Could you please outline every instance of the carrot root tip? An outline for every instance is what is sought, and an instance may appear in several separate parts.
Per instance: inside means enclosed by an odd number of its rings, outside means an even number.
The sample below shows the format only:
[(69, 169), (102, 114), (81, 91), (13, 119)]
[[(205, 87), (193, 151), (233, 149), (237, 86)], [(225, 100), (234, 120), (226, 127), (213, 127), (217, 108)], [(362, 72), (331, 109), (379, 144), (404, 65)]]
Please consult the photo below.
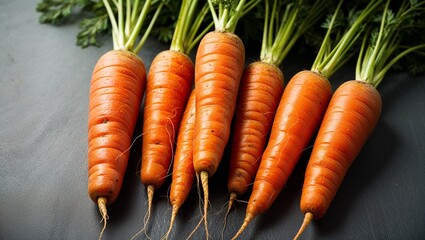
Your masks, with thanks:
[(234, 202), (237, 196), (238, 195), (234, 192), (231, 192), (230, 195), (228, 206), (228, 207), (224, 220), (224, 224), (222, 232), (222, 239), (224, 239), (224, 232), (226, 228), (227, 224), (227, 219)]
[(232, 239), (233, 240), (237, 239), (247, 227), (250, 222), (254, 219), (254, 215), (249, 213), (247, 213), (245, 217), (244, 221), (241, 227)]
[(207, 240), (209, 235), (208, 228), (207, 215), (209, 199), (208, 179), (209, 175), (208, 172), (204, 171), (201, 171), (200, 176), (204, 194), (204, 215), (203, 217), (205, 226), (206, 234), (206, 235)]
[(312, 212), (309, 212), (305, 213), (305, 216), (302, 224), (299, 230), (296, 235), (295, 234), (294, 240), (297, 240), (307, 227), (310, 224), (314, 217), (314, 214)]
[(235, 200), (237, 196), (238, 195), (234, 192), (233, 192), (231, 193), (230, 194), (229, 203), (228, 205), (228, 209), (226, 215), (228, 215), (230, 211), (233, 206)]
[(98, 238), (99, 240), (101, 239), (106, 228), (107, 222), (107, 221), (109, 218), (107, 212), (106, 203), (107, 205), (107, 198), (105, 197), (99, 197), (97, 200), (99, 210), (101, 214), (103, 223), (103, 226)]
[(145, 227), (146, 227), (150, 219), (151, 213), (153, 202), (154, 190), (154, 186), (152, 185), (148, 185), (147, 188), (148, 206), (147, 212), (144, 221)]
[(173, 227), (175, 220), (176, 217), (179, 209), (179, 206), (174, 204), (172, 209), (171, 219), (170, 221), (170, 225), (168, 230), (162, 239), (168, 239)]

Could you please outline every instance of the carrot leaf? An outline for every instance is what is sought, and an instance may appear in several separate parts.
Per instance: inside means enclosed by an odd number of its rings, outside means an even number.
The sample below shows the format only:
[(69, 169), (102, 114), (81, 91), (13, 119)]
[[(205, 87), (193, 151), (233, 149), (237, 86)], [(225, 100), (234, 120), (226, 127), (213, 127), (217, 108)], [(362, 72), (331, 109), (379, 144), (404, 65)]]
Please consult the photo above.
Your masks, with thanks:
[[(201, 9), (198, 6), (198, 0), (183, 0), (181, 6), (180, 12), (177, 20), (176, 25), (171, 43), (170, 49), (182, 52), (188, 54), (193, 48), (200, 40), (205, 33), (213, 26), (212, 21), (208, 26), (203, 26), (204, 19), (205, 19), (209, 10), (207, 2)], [(203, 29), (203, 32), (199, 32), (200, 29)]]
[(257, 4), (261, 1), (259, 0), (208, 0), (208, 6), (209, 4), (211, 14), (213, 18), (215, 29), (217, 31), (229, 32), (234, 33), (237, 24), (240, 18), (250, 10)]
[[(343, 1), (341, 0), (338, 5), (334, 13), (328, 17), (326, 22), (321, 26), (328, 29), (327, 31), (311, 69), (313, 71), (320, 73), (328, 78), (345, 63), (354, 54), (355, 50), (354, 46), (362, 34), (367, 23), (371, 21), (372, 14), (381, 4), (382, 0), (373, 0), (369, 2), (365, 8), (359, 10), (351, 9), (345, 14), (342, 13), (341, 6)], [(343, 18), (343, 22), (339, 21)]]
[[(356, 79), (367, 82), (376, 87), (377, 87), (382, 80), (389, 69), (404, 57), (409, 54), (414, 53), (425, 56), (425, 44), (424, 37), (416, 37), (417, 32), (423, 32), (425, 28), (423, 17), (425, 13), (425, 2), (411, 1), (404, 0), (400, 6), (395, 6), (398, 10), (395, 14), (390, 7), (390, 1), (388, 0), (382, 14), (378, 15), (375, 22), (379, 24), (378, 26), (374, 25), (370, 25), (368, 31), (370, 34), (364, 36), (360, 50), (356, 66)], [(421, 64), (415, 64), (417, 70), (425, 67)]]
[(287, 1), (284, 3), (274, 0), (272, 6), (269, 0), (265, 1), (265, 15), (263, 36), (261, 52), (261, 61), (279, 66), (301, 35), (305, 32), (317, 21), (318, 21), (325, 12), (326, 7), (330, 1), (315, 1), (313, 5), (309, 1), (303, 0), (299, 0)]
[[(112, 6), (108, 0), (103, 0), (104, 6), (108, 14), (112, 29), (112, 36), (114, 47), (114, 49), (124, 49), (135, 53), (139, 52), (150, 33), (157, 18), (163, 7), (165, 0), (161, 1), (161, 0), (156, 1), (148, 0), (144, 1), (139, 11), (140, 0), (131, 1), (127, 0), (124, 4), (124, 0), (112, 0)], [(139, 34), (146, 21), (150, 21), (141, 37), (139, 39)], [(151, 19), (147, 20), (147, 17), (151, 9), (155, 10)], [(117, 14), (113, 10), (113, 5), (115, 5)]]

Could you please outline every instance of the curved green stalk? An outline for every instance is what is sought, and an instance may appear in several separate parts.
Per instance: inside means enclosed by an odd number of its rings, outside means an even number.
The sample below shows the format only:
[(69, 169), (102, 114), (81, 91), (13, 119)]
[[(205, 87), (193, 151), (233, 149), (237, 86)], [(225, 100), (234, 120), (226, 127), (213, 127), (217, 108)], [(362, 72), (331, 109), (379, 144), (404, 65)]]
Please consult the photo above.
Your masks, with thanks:
[(352, 46), (355, 44), (362, 33), (362, 28), (368, 18), (375, 10), (380, 5), (382, 0), (372, 1), (369, 3), (357, 17), (352, 24), (341, 37), (335, 47), (331, 47), (332, 51), (325, 51), (329, 46), (331, 40), (330, 35), (342, 2), (341, 0), (334, 14), (321, 48), (314, 62), (311, 70), (320, 73), (328, 78), (337, 70), (344, 64), (346, 63), (353, 53), (354, 52), (349, 52), (352, 50)]
[(138, 0), (133, 1), (129, 0), (126, 0), (124, 5), (124, 0), (113, 0), (111, 1), (115, 6), (117, 10), (117, 16), (115, 16), (109, 1), (107, 0), (103, 0), (104, 5), (110, 20), (112, 28), (113, 49), (122, 49), (138, 53), (149, 35), (158, 16), (163, 6), (163, 1), (158, 1), (158, 5), (155, 5), (156, 11), (147, 28), (142, 37), (138, 41), (139, 34), (143, 24), (148, 14), (152, 4), (151, 0), (145, 0), (141, 11), (138, 10), (140, 1)]
[[(425, 44), (422, 43), (417, 45), (407, 47), (406, 49), (396, 54), (395, 53), (401, 46), (403, 34), (400, 29), (404, 27), (407, 20), (411, 20), (416, 16), (423, 16), (425, 9), (423, 6), (425, 2), (415, 3), (404, 1), (395, 16), (389, 13), (392, 11), (389, 8), (389, 0), (388, 0), (383, 11), (379, 28), (373, 32), (373, 33), (378, 35), (374, 38), (375, 35), (371, 34), (364, 37), (356, 66), (356, 79), (367, 82), (376, 87), (378, 86), (389, 69), (404, 56), (410, 53), (421, 49), (425, 49)], [(414, 26), (415, 24), (410, 23)]]
[[(208, 0), (208, 3), (213, 20), (216, 32), (217, 31), (234, 33), (239, 19), (257, 4), (261, 1), (259, 0)], [(234, 1), (238, 1), (236, 7), (234, 7)], [(216, 5), (218, 8), (218, 14), (215, 8)]]
[[(163, 6), (163, 3), (161, 3), (157, 8), (153, 17), (148, 27), (137, 45), (134, 49), (133, 51), (136, 53), (139, 52), (142, 47), (147, 39), (152, 29), (154, 24), (156, 21)], [(139, 29), (137, 32), (138, 32), (141, 30)]]
[(170, 49), (182, 52), (188, 55), (193, 48), (200, 40), (212, 26), (212, 23), (207, 26), (202, 32), (198, 33), (203, 21), (209, 10), (207, 4), (204, 5), (200, 12), (197, 12), (198, 0), (183, 0), (176, 25), (171, 43)]
[[(312, 6), (306, 7), (305, 3), (301, 0), (296, 0), (295, 2), (286, 4), (284, 10), (283, 15), (279, 14), (281, 10), (277, 0), (274, 0), (270, 12), (270, 0), (265, 1), (265, 12), (264, 29), (260, 57), (261, 61), (272, 64), (276, 66), (279, 66), (301, 35), (305, 33), (314, 23), (316, 23), (325, 12), (327, 1), (316, 1)], [(303, 13), (307, 15), (302, 15), (302, 9), (308, 9), (308, 13)]]

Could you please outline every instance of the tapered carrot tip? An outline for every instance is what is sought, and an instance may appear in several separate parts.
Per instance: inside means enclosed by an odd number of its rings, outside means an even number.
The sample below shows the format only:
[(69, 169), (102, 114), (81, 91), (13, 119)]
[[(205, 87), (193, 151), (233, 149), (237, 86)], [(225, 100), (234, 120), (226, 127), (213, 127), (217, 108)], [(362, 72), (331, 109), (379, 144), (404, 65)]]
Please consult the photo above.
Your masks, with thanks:
[(147, 188), (148, 205), (148, 209), (147, 214), (145, 218), (145, 227), (146, 227), (149, 221), (151, 213), (153, 203), (154, 187), (153, 185), (148, 185)]
[(249, 213), (247, 213), (245, 217), (244, 221), (241, 227), (232, 239), (233, 240), (237, 239), (247, 227), (250, 222), (254, 219), (254, 215), (253, 215)]
[[(237, 194), (235, 192), (231, 192), (230, 195), (230, 197), (227, 211), (225, 216), (223, 229), (222, 233), (222, 237), (224, 234), (224, 232), (226, 228), (227, 222), (227, 218), (233, 205), (234, 201), (236, 198)], [(221, 238), (224, 239), (223, 237)]]
[(107, 214), (107, 210), (106, 206), (107, 202), (107, 198), (103, 197), (99, 197), (97, 200), (99, 210), (101, 214), (103, 223), (103, 227), (99, 235), (99, 240), (101, 239), (104, 232), (106, 228), (107, 220), (109, 218)]
[(308, 212), (304, 214), (306, 215), (305, 216), (302, 224), (299, 230), (294, 238), (294, 240), (297, 240), (307, 227), (310, 224), (314, 217), (313, 213), (309, 212)]
[(162, 239), (168, 239), (169, 236), (173, 227), (175, 220), (176, 217), (179, 209), (179, 206), (175, 204), (171, 207), (173, 207), (171, 217), (170, 224), (169, 228), (167, 232)]
[(208, 205), (209, 197), (208, 180), (208, 176), (209, 176), (208, 172), (204, 171), (201, 171), (200, 176), (204, 194), (204, 223), (206, 232), (206, 236), (207, 240), (209, 236), (208, 227), (207, 217)]
[(232, 207), (237, 196), (238, 195), (234, 192), (233, 192), (231, 193), (230, 194), (229, 202), (228, 207), (228, 209), (226, 215), (228, 215)]

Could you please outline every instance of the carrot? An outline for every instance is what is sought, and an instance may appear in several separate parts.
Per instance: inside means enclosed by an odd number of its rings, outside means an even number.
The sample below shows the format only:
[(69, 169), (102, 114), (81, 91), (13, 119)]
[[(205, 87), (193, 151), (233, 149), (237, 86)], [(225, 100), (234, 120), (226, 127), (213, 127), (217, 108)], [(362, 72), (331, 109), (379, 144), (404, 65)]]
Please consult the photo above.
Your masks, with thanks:
[[(176, 148), (173, 162), (172, 179), (170, 187), (169, 199), (172, 206), (172, 211), (169, 228), (164, 236), (165, 239), (168, 239), (174, 224), (175, 219), (180, 208), (185, 201), (192, 187), (195, 175), (193, 164), (193, 142), (195, 122), (195, 91), (192, 90), (183, 115), (178, 133)], [(177, 47), (187, 54), (189, 54), (192, 49), (212, 26), (211, 22), (201, 33), (197, 33), (201, 26), (203, 20), (208, 12), (208, 5), (204, 4), (200, 11), (194, 16), (196, 11), (198, 11), (197, 5), (198, 1), (183, 0), (173, 39), (171, 45)]]
[(204, 16), (209, 12), (206, 4), (204, 10), (194, 18), (194, 13), (197, 9), (197, 1), (190, 1), (186, 0), (182, 2), (181, 9), (174, 34), (171, 44), (170, 49), (160, 52), (152, 61), (147, 80), (147, 85), (144, 109), (143, 134), (143, 140), (141, 166), (140, 176), (142, 183), (146, 186), (148, 194), (148, 209), (144, 229), (147, 225), (152, 207), (154, 191), (162, 186), (168, 174), (174, 153), (174, 145), (180, 122), (192, 88), (194, 77), (194, 65), (188, 54), (200, 37), (195, 35), (200, 27)]
[(208, 178), (212, 176), (216, 171), (220, 162), (230, 134), (230, 126), (234, 113), (240, 80), (243, 72), (245, 57), (245, 50), (243, 42), (238, 36), (233, 33), (240, 15), (250, 7), (257, 3), (257, 1), (252, 1), (245, 3), (244, 0), (238, 1), (237, 6), (233, 9), (234, 5), (229, 1), (215, 1), (219, 6), (220, 9), (218, 17), (215, 11), (213, 1), (208, 0), (211, 13), (214, 19), (215, 31), (210, 32), (204, 36), (199, 44), (196, 56), (195, 69), (196, 112), (195, 129), (195, 134), (193, 146), (193, 162), (196, 173), (200, 177), (204, 195), (204, 220), (207, 237), (208, 233), (207, 213), (208, 207)]
[(148, 76), (144, 111), (143, 132), (142, 161), (140, 175), (142, 183), (146, 186), (148, 194), (148, 215), (151, 211), (154, 190), (162, 186), (167, 175), (173, 154), (175, 137), (191, 88), (193, 80), (193, 64), (190, 58), (183, 53), (173, 50), (168, 50), (160, 53), (154, 58)]
[(230, 196), (228, 211), (232, 206), (233, 202), (237, 196), (244, 194), (254, 178), (270, 130), (277, 106), (284, 88), (284, 79), (282, 71), (274, 65), (269, 64), (265, 62), (258, 61), (250, 64), (244, 71), (242, 78), (238, 96), (235, 118), (234, 128), (232, 130), (231, 151), (228, 181), (228, 189)]
[(340, 1), (332, 18), (326, 35), (311, 70), (301, 71), (292, 77), (285, 89), (276, 112), (267, 146), (262, 156), (246, 211), (245, 220), (233, 239), (239, 237), (247, 226), (255, 217), (268, 209), (276, 199), (296, 165), (301, 155), (318, 129), (332, 94), (331, 86), (328, 78), (346, 61), (350, 49), (358, 37), (360, 30), (361, 23), (376, 6), (371, 4), (348, 30), (342, 35), (340, 40), (332, 49), (328, 49), (331, 43), (329, 38), (342, 2)]
[(164, 238), (167, 239), (171, 231), (178, 211), (186, 199), (194, 182), (195, 171), (193, 165), (193, 143), (195, 120), (195, 91), (193, 90), (189, 98), (181, 123), (178, 133), (175, 156), (173, 162), (172, 182), (170, 188), (170, 202), (172, 206), (172, 214), (170, 222), (170, 226)]
[[(108, 1), (104, 1), (113, 29), (114, 50), (107, 52), (98, 60), (93, 71), (90, 88), (88, 126), (88, 190), (90, 198), (97, 203), (103, 219), (104, 225), (99, 236), (100, 240), (106, 227), (107, 213), (106, 205), (112, 204), (118, 196), (121, 188), (128, 161), (130, 145), (146, 83), (146, 73), (143, 61), (136, 55), (144, 43), (140, 41), (134, 49), (133, 44), (140, 29), (144, 14), (140, 14), (136, 25), (128, 23), (129, 32), (133, 37), (125, 34), (122, 30), (123, 22), (123, 4), (120, 0), (118, 16), (120, 21), (118, 25)], [(152, 19), (151, 26), (155, 21), (162, 5), (160, 5)], [(149, 34), (151, 27), (145, 32), (145, 36)], [(149, 7), (151, 2), (146, 2), (145, 7)], [(131, 11), (131, 3), (126, 6)]]
[(379, 84), (390, 67), (402, 57), (411, 52), (425, 47), (423, 43), (406, 49), (399, 53), (394, 52), (402, 46), (401, 41), (403, 34), (401, 28), (407, 19), (412, 22), (412, 17), (420, 11), (424, 13), (425, 2), (419, 3), (411, 3), (404, 1), (396, 15), (391, 14), (388, 0), (381, 18), (381, 24), (379, 29), (374, 29), (373, 33), (365, 35), (357, 63), (356, 72), (356, 80), (347, 81), (340, 86), (333, 95), (316, 138), (310, 158), (306, 169), (300, 204), (301, 210), (305, 216), (303, 223), (294, 239), (298, 239), (311, 221), (323, 217), (328, 209), (344, 179), (345, 175), (373, 131), (379, 120), (382, 107), (382, 99), (376, 88)]
[[(282, 62), (295, 43), (304, 32), (315, 23), (324, 12), (326, 5), (324, 2), (318, 1), (309, 9), (313, 14), (308, 15), (301, 21), (300, 4), (294, 6), (290, 4), (285, 5), (274, 0), (270, 8), (270, 0), (265, 1), (265, 18), (261, 52), (260, 53), (260, 60), (250, 64), (244, 71), (240, 86), (236, 110), (236, 116), (232, 133), (230, 162), (228, 178), (228, 189), (230, 196), (228, 211), (229, 212), (236, 197), (245, 193), (248, 187), (252, 182), (257, 171), (261, 157), (265, 147), (279, 101), (283, 92), (284, 84), (284, 78), (280, 66)], [(273, 25), (277, 22), (281, 23), (275, 27)], [(281, 10), (284, 14), (280, 14)], [(281, 17), (282, 21), (278, 18)]]

